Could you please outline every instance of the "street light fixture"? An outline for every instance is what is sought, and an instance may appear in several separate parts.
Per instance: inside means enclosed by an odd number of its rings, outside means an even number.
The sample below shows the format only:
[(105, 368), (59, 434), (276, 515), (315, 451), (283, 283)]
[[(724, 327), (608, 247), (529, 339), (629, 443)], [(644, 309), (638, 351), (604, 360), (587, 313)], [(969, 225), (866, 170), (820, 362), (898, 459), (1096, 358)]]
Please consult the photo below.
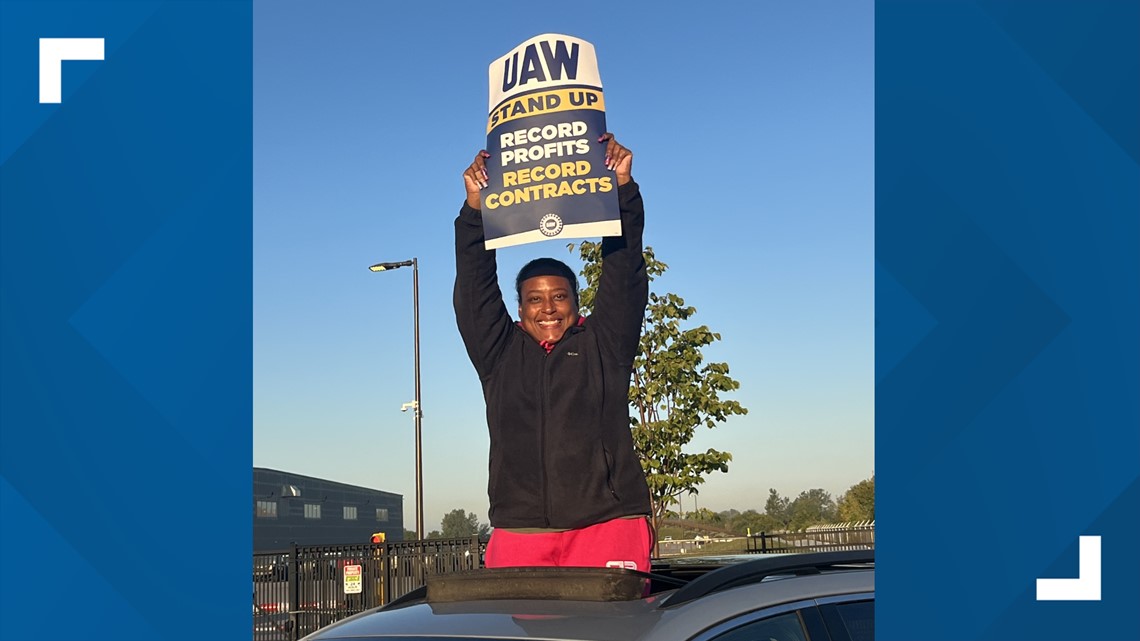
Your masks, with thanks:
[(414, 410), (415, 427), (416, 521), (416, 535), (419, 540), (424, 540), (423, 517), (422, 464), (422, 406), (420, 394), (420, 357), (418, 289), (418, 259), (414, 258), (408, 261), (379, 263), (369, 267), (370, 271), (377, 272), (388, 271), (409, 266), (413, 268), (414, 347), (414, 367), (415, 397), (414, 402), (403, 404), (402, 411), (406, 411), (409, 407)]

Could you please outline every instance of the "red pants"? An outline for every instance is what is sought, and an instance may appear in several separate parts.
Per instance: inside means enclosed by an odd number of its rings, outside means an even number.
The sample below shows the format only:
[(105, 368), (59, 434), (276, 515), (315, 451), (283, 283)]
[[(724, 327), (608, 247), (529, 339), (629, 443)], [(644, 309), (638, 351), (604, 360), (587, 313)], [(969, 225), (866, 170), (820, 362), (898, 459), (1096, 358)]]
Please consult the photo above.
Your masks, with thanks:
[(618, 567), (648, 572), (650, 568), (650, 552), (652, 545), (649, 525), (646, 518), (619, 518), (587, 527), (562, 532), (518, 533), (497, 529), (493, 531), (485, 554), (485, 566), (489, 568), (534, 566), (589, 567)]

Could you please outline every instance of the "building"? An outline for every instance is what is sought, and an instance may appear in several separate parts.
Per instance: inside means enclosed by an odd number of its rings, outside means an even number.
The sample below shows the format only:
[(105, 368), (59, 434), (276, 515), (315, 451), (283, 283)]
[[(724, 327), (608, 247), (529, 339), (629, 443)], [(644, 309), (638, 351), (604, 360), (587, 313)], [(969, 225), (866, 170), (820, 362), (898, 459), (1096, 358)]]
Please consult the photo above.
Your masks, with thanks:
[(253, 472), (253, 505), (254, 511), (253, 552), (267, 552), (287, 549), (292, 542), (301, 545), (324, 545), (368, 543), (373, 532), (384, 532), (388, 541), (402, 541), (404, 528), (402, 495), (271, 469), (254, 467)]

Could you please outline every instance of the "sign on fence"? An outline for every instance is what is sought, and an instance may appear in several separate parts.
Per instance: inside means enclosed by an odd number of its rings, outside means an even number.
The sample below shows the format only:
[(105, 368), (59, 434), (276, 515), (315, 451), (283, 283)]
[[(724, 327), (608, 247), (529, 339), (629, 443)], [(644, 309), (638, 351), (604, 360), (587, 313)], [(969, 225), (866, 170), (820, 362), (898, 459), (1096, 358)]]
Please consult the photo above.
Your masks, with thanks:
[(358, 594), (362, 592), (362, 565), (347, 565), (343, 567), (344, 594)]

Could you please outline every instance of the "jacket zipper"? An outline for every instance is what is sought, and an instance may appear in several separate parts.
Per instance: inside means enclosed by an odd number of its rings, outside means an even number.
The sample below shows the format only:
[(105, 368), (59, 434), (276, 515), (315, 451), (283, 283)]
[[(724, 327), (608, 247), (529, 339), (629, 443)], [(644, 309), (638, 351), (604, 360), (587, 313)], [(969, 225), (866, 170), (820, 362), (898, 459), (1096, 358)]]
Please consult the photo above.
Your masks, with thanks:
[(620, 503), (621, 499), (616, 492), (613, 476), (613, 465), (609, 451), (608, 451), (603, 444), (602, 448), (604, 461), (606, 465), (606, 480), (608, 489), (615, 500)]
[(551, 354), (547, 353), (544, 358), (542, 370), (541, 401), (540, 405), (541, 409), (540, 426), (540, 468), (542, 476), (542, 494), (544, 527), (550, 527), (550, 518), (549, 491), (547, 478), (546, 453), (546, 438), (548, 407), (549, 370), (548, 365)]

